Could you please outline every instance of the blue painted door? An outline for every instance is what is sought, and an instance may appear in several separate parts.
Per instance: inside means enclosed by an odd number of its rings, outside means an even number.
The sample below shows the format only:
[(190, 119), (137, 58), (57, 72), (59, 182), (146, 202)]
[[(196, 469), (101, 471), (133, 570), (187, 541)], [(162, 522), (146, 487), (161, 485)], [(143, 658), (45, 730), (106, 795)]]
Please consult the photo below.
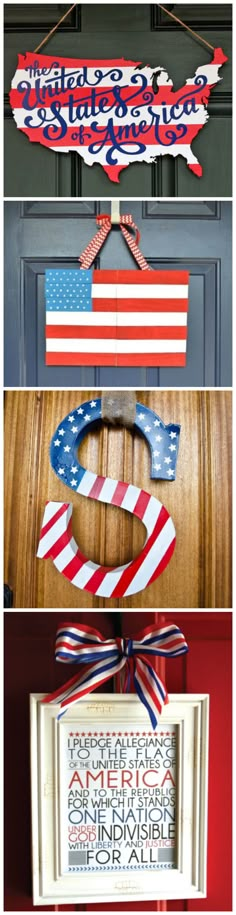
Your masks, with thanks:
[[(142, 202), (121, 201), (121, 213), (132, 213), (134, 220), (141, 230), (141, 248), (152, 269), (188, 269), (190, 273), (190, 302), (186, 368), (136, 368), (50, 367), (45, 365), (45, 269), (52, 267), (78, 267), (78, 256), (96, 231), (96, 212), (110, 212), (110, 202), (81, 201), (51, 202), (28, 201), (23, 203), (7, 202), (5, 206), (6, 227), (5, 238), (5, 386), (67, 387), (144, 386), (180, 387), (231, 386), (231, 204), (211, 201), (190, 201), (186, 202), (149, 200)], [(119, 227), (114, 226), (96, 262), (97, 269), (115, 268), (134, 269), (135, 263), (121, 235)]]

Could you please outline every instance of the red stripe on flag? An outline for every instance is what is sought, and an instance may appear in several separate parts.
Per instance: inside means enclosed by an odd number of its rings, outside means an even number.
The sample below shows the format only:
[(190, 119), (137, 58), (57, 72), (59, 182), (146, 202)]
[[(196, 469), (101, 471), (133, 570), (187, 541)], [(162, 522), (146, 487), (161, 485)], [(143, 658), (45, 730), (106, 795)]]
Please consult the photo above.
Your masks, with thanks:
[(177, 327), (169, 326), (163, 327), (147, 326), (113, 327), (102, 326), (98, 327), (90, 325), (90, 327), (55, 325), (46, 325), (45, 331), (46, 338), (61, 339), (130, 339), (187, 339), (187, 327)]
[(85, 353), (45, 353), (45, 364), (49, 366), (84, 366), (88, 365), (93, 366), (122, 366), (131, 367), (142, 366), (146, 367), (150, 366), (171, 367), (184, 367), (186, 364), (186, 353), (177, 353), (135, 354), (122, 354), (118, 355), (112, 354), (86, 354)]
[(138, 284), (139, 286), (146, 285), (187, 285), (189, 281), (189, 271), (173, 270), (153, 270), (147, 271), (127, 270), (95, 270), (93, 272), (92, 282), (104, 284), (112, 284), (116, 283), (128, 285)]

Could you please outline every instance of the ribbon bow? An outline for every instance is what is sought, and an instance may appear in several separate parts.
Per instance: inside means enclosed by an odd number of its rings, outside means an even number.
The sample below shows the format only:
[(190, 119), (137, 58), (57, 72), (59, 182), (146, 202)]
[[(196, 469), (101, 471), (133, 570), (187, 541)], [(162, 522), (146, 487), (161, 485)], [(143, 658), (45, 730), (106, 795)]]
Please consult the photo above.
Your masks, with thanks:
[(162, 706), (168, 702), (168, 694), (165, 686), (153, 668), (152, 663), (152, 658), (157, 656), (176, 657), (187, 652), (188, 648), (184, 636), (176, 624), (165, 625), (159, 629), (150, 626), (142, 630), (135, 639), (115, 638), (106, 640), (98, 630), (85, 625), (65, 623), (60, 626), (57, 631), (55, 647), (55, 659), (64, 663), (71, 663), (87, 665), (81, 676), (76, 675), (57, 690), (50, 694), (42, 701), (46, 703), (59, 703), (61, 711), (58, 716), (59, 719), (72, 704), (76, 703), (81, 697), (91, 692), (125, 667), (126, 675), (124, 691), (134, 688), (141, 701), (147, 709), (154, 730), (158, 722), (157, 715), (161, 714)]
[[(79, 258), (81, 268), (85, 269), (89, 269), (105, 241), (112, 227), (111, 218), (108, 214), (99, 214), (96, 218), (97, 225), (99, 226), (99, 230), (81, 254)], [(139, 245), (140, 235), (138, 228), (134, 222), (131, 214), (120, 215), (119, 222), (122, 234), (138, 264), (139, 267), (143, 270), (149, 270), (151, 269), (147, 263), (138, 246)], [(135, 230), (135, 239), (133, 235), (125, 226), (129, 226), (130, 228)]]

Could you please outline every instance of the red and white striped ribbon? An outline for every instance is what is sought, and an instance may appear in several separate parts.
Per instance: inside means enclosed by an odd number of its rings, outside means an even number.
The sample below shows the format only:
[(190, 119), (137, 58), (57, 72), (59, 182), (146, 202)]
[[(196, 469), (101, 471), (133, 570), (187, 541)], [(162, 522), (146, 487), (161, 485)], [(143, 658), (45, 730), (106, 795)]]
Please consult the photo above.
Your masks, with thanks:
[[(79, 258), (81, 268), (85, 269), (89, 269), (105, 241), (111, 229), (112, 224), (110, 215), (102, 214), (96, 217), (96, 221), (99, 226), (99, 230), (81, 254)], [(139, 248), (140, 234), (138, 228), (134, 222), (131, 214), (125, 214), (120, 217), (120, 226), (122, 234), (131, 251), (132, 254), (141, 270), (151, 270)], [(129, 226), (135, 230), (136, 235), (135, 239), (125, 226)]]

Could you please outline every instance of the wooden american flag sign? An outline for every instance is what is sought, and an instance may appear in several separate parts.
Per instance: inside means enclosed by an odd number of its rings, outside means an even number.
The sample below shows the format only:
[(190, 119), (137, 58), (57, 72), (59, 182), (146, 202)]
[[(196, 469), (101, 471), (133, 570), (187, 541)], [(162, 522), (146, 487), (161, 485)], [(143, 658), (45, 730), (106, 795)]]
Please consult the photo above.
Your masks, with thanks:
[(46, 365), (141, 366), (173, 366), (184, 367), (186, 363), (187, 321), (189, 290), (189, 273), (185, 270), (151, 270), (140, 251), (137, 243), (124, 225), (137, 229), (130, 215), (121, 217), (121, 231), (142, 270), (93, 270), (89, 267), (111, 227), (110, 217), (98, 217), (99, 231), (80, 258), (83, 266), (78, 270), (56, 269), (46, 269)]
[[(73, 536), (72, 527), (72, 503), (47, 501), (42, 524), (37, 555), (41, 559), (52, 559), (57, 570), (75, 586), (100, 597), (112, 598), (127, 597), (143, 589), (154, 581), (164, 571), (172, 556), (175, 547), (176, 537), (174, 525), (170, 514), (162, 503), (149, 493), (132, 484), (101, 476), (84, 469), (78, 461), (78, 447), (84, 435), (94, 424), (101, 420), (101, 400), (99, 398), (83, 404), (66, 417), (59, 425), (52, 439), (50, 449), (50, 460), (58, 479), (80, 495), (124, 509), (139, 518), (146, 527), (146, 541), (138, 557), (125, 565), (112, 568), (93, 562), (82, 553)], [(180, 431), (180, 426), (172, 423), (166, 426), (154, 412), (141, 404), (137, 404), (134, 429), (138, 429), (146, 439), (150, 447), (152, 460), (151, 473), (152, 478), (173, 481), (175, 477)]]

